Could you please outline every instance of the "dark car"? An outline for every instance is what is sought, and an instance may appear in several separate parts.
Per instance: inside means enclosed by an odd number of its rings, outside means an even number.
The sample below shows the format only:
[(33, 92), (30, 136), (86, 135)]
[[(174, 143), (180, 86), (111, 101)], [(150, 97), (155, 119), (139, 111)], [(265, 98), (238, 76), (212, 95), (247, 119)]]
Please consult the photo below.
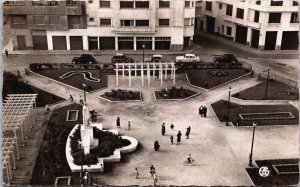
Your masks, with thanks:
[(91, 55), (87, 54), (83, 54), (79, 57), (75, 57), (72, 59), (72, 63), (75, 64), (95, 64), (96, 62), (95, 58)]
[(239, 63), (236, 57), (232, 54), (223, 54), (223, 55), (215, 57), (214, 60), (215, 63), (220, 64), (237, 64)]
[(127, 55), (121, 54), (117, 54), (111, 58), (111, 61), (114, 65), (114, 63), (123, 62), (133, 62), (133, 59), (129, 57), (125, 56)]

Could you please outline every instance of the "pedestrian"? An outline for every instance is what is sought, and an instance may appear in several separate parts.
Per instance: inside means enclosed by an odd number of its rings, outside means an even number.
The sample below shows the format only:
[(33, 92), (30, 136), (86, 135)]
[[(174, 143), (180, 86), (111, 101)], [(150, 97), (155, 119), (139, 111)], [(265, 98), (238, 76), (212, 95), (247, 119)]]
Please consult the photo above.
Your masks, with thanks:
[(159, 73), (155, 73), (157, 78), (158, 80), (159, 78)]
[(186, 134), (186, 139), (190, 139), (189, 138), (190, 131), (189, 133), (189, 129), (188, 127), (186, 132), (185, 136)]
[(157, 174), (156, 176), (155, 172), (153, 176), (154, 185), (155, 187), (158, 181), (157, 178)]
[(154, 150), (157, 151), (159, 150), (160, 146), (158, 141), (156, 140), (155, 139), (154, 146)]
[(199, 109), (199, 113), (202, 118), (203, 115), (203, 105), (201, 105)]
[(84, 103), (82, 97), (80, 95), (80, 100), (79, 101), (82, 106)]
[(8, 51), (9, 50), (5, 49), (5, 54), (7, 58), (9, 54), (8, 55)]
[(84, 173), (83, 180), (85, 181), (83, 181), (85, 185), (88, 185), (89, 183), (89, 179), (90, 177), (88, 172), (85, 168)]
[(181, 140), (181, 135), (182, 135), (180, 130), (177, 134), (177, 144), (180, 144)]
[(46, 111), (46, 113), (50, 112), (49, 104), (47, 104), (45, 105)]
[(129, 120), (128, 123), (128, 130), (130, 130), (131, 124)]
[(172, 123), (170, 126), (170, 127), (173, 131), (174, 126)]
[(116, 122), (117, 128), (120, 128), (120, 119), (118, 115)]
[(73, 96), (71, 94), (69, 98), (70, 102), (73, 102), (74, 100)]
[(187, 128), (189, 132), (190, 135), (191, 132), (191, 127), (189, 125), (188, 128)]
[(203, 108), (203, 115), (206, 119), (207, 111), (207, 107), (205, 105)]
[(139, 173), (137, 168), (135, 168), (135, 175), (136, 179), (139, 179)]
[(163, 123), (161, 127), (161, 132), (164, 137), (165, 131), (165, 123)]
[(155, 168), (152, 164), (150, 167), (150, 172), (152, 179), (154, 176), (155, 172)]
[(173, 145), (173, 136), (171, 135), (170, 137), (171, 145)]

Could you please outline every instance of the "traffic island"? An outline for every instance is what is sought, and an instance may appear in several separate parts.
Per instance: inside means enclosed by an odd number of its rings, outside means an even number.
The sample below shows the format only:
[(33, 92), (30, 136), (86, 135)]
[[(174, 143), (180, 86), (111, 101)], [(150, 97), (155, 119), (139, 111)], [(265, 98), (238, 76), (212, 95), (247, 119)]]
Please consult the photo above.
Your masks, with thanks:
[(98, 97), (105, 100), (112, 102), (132, 101), (141, 101), (143, 100), (142, 96), (142, 92), (129, 90), (116, 89), (118, 90), (112, 89), (111, 92), (106, 92)]
[(228, 121), (231, 121), (234, 126), (253, 126), (253, 123), (257, 123), (258, 126), (267, 125), (297, 125), (299, 118), (298, 110), (291, 105), (241, 105), (234, 103), (230, 102), (228, 111), (228, 102), (224, 100), (221, 100), (211, 104), (211, 106), (217, 117), (220, 122), (227, 122), (227, 112), (229, 112), (229, 117)]
[(190, 98), (194, 97), (198, 95), (200, 95), (200, 93), (195, 92), (191, 90), (183, 88), (183, 87), (178, 88), (174, 87), (167, 89), (169, 88), (163, 89), (160, 91), (154, 91), (154, 94), (155, 100), (186, 100)]

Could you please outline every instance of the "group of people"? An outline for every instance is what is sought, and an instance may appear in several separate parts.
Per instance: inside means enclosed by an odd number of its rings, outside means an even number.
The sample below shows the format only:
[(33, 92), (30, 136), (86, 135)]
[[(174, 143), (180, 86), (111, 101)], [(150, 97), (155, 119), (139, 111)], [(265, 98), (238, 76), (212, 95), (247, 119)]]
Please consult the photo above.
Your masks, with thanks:
[[(121, 126), (120, 117), (118, 116), (116, 120), (116, 124), (117, 128), (121, 128)], [(128, 127), (127, 130), (130, 130), (131, 128), (131, 123), (129, 120), (127, 126)]]
[(202, 105), (199, 107), (199, 114), (201, 117), (205, 117), (206, 119), (207, 111), (207, 107)]

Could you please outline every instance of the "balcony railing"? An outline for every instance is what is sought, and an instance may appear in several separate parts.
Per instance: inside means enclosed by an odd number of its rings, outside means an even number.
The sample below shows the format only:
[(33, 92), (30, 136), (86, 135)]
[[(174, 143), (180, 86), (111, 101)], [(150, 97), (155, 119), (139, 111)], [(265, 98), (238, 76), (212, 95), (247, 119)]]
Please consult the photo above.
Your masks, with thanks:
[(117, 27), (113, 29), (113, 32), (118, 33), (122, 33), (126, 34), (124, 33), (141, 34), (145, 33), (149, 34), (153, 34), (156, 33), (155, 29), (150, 27)]

